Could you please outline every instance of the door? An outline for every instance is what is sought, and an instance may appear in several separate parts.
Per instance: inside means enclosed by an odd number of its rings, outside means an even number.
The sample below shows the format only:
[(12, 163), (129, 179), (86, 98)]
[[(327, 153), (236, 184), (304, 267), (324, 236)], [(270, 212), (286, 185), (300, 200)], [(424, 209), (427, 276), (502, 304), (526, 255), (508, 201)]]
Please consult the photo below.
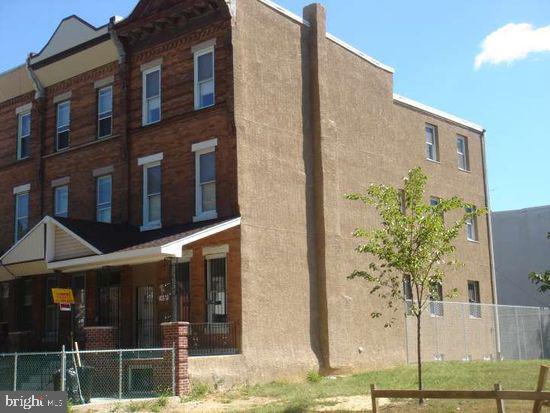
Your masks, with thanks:
[(206, 263), (207, 269), (207, 323), (223, 323), (227, 322), (227, 305), (226, 282), (226, 257), (220, 258), (209, 258)]
[(137, 313), (136, 311), (137, 318), (136, 322), (137, 328), (137, 344), (139, 348), (148, 348), (155, 347), (155, 319), (154, 315), (155, 291), (153, 286), (142, 286), (137, 288)]
[(188, 262), (176, 264), (176, 277), (177, 299), (177, 321), (181, 321), (190, 322), (190, 263)]

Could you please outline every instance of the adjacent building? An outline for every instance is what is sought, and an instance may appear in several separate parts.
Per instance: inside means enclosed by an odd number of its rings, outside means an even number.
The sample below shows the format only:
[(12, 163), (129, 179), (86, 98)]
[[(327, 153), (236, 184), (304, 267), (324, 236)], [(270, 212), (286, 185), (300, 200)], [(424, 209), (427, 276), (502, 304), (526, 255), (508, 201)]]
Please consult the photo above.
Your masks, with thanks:
[(550, 269), (550, 241), (548, 237), (550, 230), (550, 205), (519, 210), (495, 212), (492, 215), (492, 224), (494, 244), (495, 267), (498, 304), (516, 306), (541, 307), (550, 307), (550, 294), (540, 294), (537, 288), (529, 279), (529, 274), (533, 272), (544, 272)]
[[(374, 368), (405, 362), (404, 322), (384, 330), (384, 320), (372, 320), (368, 315), (382, 305), (365, 283), (346, 279), (355, 268), (368, 265), (368, 258), (355, 253), (354, 228), (379, 225), (375, 212), (345, 200), (343, 194), (363, 190), (372, 182), (400, 185), (408, 170), (419, 165), (429, 174), (429, 197), (459, 196), (478, 207), (487, 207), (483, 127), (393, 93), (393, 70), (327, 32), (325, 9), (317, 3), (306, 7), (301, 18), (266, 0), (141, 0), (126, 19), (112, 18), (107, 25), (95, 28), (76, 16), (65, 18), (41, 51), (30, 55), (25, 64), (0, 75), (0, 205), (1, 290), (0, 315), (9, 351), (54, 349), (74, 338), (85, 348), (158, 346), (163, 322), (188, 321), (190, 356), (189, 367), (191, 376), (258, 380), (298, 374), (317, 366), (324, 371)], [(488, 217), (472, 221), (457, 243), (457, 257), (466, 264), (452, 273), (443, 289), (459, 289), (458, 301), (494, 303)], [(60, 312), (50, 293), (53, 287), (72, 288), (77, 300), (72, 312)]]

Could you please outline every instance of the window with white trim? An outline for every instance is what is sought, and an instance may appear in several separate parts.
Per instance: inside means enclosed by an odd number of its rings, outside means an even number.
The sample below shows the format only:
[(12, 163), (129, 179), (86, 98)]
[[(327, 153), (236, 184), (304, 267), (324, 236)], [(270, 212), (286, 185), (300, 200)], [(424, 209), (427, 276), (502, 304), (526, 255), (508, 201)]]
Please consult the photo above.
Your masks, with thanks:
[(467, 138), (463, 136), (457, 136), (457, 145), (458, 167), (459, 169), (465, 171), (469, 171), (469, 155)]
[(217, 219), (216, 196), (216, 155), (215, 150), (217, 143), (217, 139), (200, 144), (194, 145), (195, 156), (196, 186), (196, 212), (195, 221), (213, 219)]
[(142, 119), (142, 125), (147, 125), (159, 122), (161, 119), (161, 66), (158, 66), (142, 71), (143, 96)]
[(215, 54), (214, 47), (213, 45), (194, 52), (194, 79), (195, 101), (195, 109), (197, 110), (212, 106), (215, 104)]
[(107, 223), (111, 223), (112, 197), (112, 175), (104, 175), (96, 178), (96, 218), (97, 222)]
[(57, 104), (57, 116), (56, 147), (56, 151), (60, 151), (69, 148), (70, 118), (70, 101), (68, 100)]
[(151, 229), (161, 227), (161, 189), (162, 185), (161, 162), (157, 161), (143, 165), (143, 229)]
[(426, 124), (425, 128), (426, 150), (426, 156), (428, 160), (439, 161), (438, 144), (438, 138), (437, 127), (433, 125)]
[(32, 112), (29, 111), (18, 114), (18, 123), (17, 146), (17, 159), (20, 160), (25, 159), (29, 157), (29, 145), (31, 130), (31, 113)]
[(54, 188), (54, 215), (60, 217), (68, 217), (68, 204), (69, 190), (68, 185), (59, 186)]
[(102, 138), (110, 136), (112, 133), (112, 123), (113, 97), (112, 95), (113, 91), (112, 86), (108, 86), (102, 88), (98, 90), (98, 124), (97, 128), (98, 138)]
[[(469, 218), (466, 221), (466, 227), (467, 239), (470, 241), (478, 241), (477, 221), (477, 217), (474, 216)], [(466, 213), (470, 214), (476, 211), (476, 207), (474, 206), (468, 206), (470, 207), (466, 207)]]
[(27, 191), (19, 193), (15, 195), (15, 236), (14, 235), (15, 242), (19, 241), (29, 230), (29, 205), (30, 193)]

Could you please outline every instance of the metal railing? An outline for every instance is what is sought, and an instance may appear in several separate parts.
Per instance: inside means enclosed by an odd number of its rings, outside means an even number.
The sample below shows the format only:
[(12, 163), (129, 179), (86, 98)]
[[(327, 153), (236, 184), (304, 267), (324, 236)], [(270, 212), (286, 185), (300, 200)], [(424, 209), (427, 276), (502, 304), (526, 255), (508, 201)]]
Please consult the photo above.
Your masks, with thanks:
[[(425, 360), (493, 360), (498, 359), (517, 360), (540, 359), (550, 357), (550, 309), (546, 308), (451, 302), (433, 302), (422, 315), (422, 355)], [(416, 362), (416, 318), (407, 314), (405, 324), (407, 362)]]
[(150, 348), (146, 349), (135, 349), (70, 351), (34, 353), (12, 353), (0, 354), (0, 390), (5, 391), (27, 390), (32, 391), (49, 391), (56, 390), (67, 391), (69, 399), (76, 404), (107, 399), (141, 398), (175, 394), (175, 352), (173, 348)]
[(230, 355), (238, 353), (237, 330), (235, 323), (204, 323), (200, 324), (190, 324), (189, 329), (189, 336), (188, 340), (189, 350), (189, 355), (194, 356)]

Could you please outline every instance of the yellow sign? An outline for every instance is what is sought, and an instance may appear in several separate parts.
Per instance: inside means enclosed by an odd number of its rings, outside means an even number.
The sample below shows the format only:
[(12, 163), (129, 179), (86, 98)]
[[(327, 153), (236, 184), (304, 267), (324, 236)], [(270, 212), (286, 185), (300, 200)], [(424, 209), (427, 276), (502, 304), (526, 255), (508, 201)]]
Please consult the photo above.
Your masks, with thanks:
[(55, 304), (74, 304), (75, 302), (72, 289), (52, 288), (52, 292), (53, 300)]

